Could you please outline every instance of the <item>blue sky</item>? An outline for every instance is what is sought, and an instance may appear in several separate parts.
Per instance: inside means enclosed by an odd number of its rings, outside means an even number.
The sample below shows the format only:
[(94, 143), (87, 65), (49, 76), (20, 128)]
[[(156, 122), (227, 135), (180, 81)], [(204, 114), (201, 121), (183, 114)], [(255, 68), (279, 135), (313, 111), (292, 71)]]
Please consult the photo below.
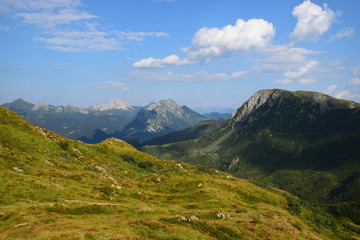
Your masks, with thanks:
[(144, 105), (155, 100), (170, 98), (195, 109), (237, 108), (257, 90), (275, 88), (298, 90), (320, 91), (336, 97), (360, 102), (360, 14), (360, 0), (315, 0), (311, 1), (281, 0), (138, 0), (0, 0), (0, 103), (10, 102), (19, 97), (31, 102), (44, 102), (56, 105), (77, 104), (91, 105), (108, 102), (112, 98), (119, 98), (133, 105)]

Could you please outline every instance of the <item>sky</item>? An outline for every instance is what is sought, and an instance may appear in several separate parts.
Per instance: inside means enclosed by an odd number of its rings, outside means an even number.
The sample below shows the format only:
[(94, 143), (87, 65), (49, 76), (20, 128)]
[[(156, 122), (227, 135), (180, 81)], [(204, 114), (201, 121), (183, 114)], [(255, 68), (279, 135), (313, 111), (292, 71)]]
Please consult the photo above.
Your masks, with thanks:
[(0, 0), (0, 104), (20, 98), (33, 103), (40, 102), (56, 105), (92, 105), (109, 102), (111, 98), (117, 98), (135, 105), (142, 106), (156, 100), (169, 98), (200, 111), (207, 111), (238, 107), (258, 90), (274, 88), (323, 92), (335, 97), (360, 102), (360, 0), (301, 0), (105, 0)]

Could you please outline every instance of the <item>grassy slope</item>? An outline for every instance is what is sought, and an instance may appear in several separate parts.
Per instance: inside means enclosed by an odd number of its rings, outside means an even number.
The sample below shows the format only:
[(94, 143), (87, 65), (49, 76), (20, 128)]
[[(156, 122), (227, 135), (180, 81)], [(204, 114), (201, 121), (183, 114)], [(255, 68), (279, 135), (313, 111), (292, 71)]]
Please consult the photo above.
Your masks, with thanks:
[(249, 182), (215, 170), (169, 161), (162, 161), (138, 151), (121, 140), (109, 139), (97, 145), (89, 145), (76, 141), (68, 140), (42, 128), (25, 123), (19, 116), (12, 112), (0, 107), (0, 239), (320, 239), (359, 239), (359, 228), (345, 220), (341, 223), (330, 216), (303, 205), (295, 197), (276, 189), (264, 189)]
[[(280, 187), (308, 201), (314, 202), (331, 203), (329, 210), (337, 216), (342, 215), (350, 218), (360, 225), (360, 209), (359, 205), (360, 179), (360, 119), (359, 110), (349, 109), (360, 106), (356, 103), (327, 97), (328, 104), (333, 110), (326, 113), (317, 121), (310, 125), (303, 126), (304, 120), (283, 114), (275, 114), (269, 123), (270, 118), (260, 119), (259, 125), (267, 127), (248, 135), (237, 128), (232, 132), (226, 129), (222, 129), (195, 140), (157, 146), (148, 146), (141, 148), (146, 152), (162, 159), (174, 159), (193, 164), (198, 164), (226, 171), (239, 177), (251, 178)], [(295, 96), (294, 101), (303, 102), (295, 107), (305, 108), (304, 112), (310, 112), (313, 100), (309, 97), (311, 93), (302, 91), (292, 92), (285, 91), (290, 97)], [(277, 110), (286, 114), (289, 105), (284, 104)], [(292, 127), (293, 132), (285, 132)], [(293, 112), (301, 112), (302, 108), (297, 110)], [(227, 134), (227, 138), (220, 139)], [(300, 131), (305, 128), (309, 131)]]
[(143, 145), (159, 145), (189, 140), (195, 139), (205, 135), (219, 128), (227, 122), (227, 120), (225, 119), (220, 119), (218, 120), (207, 120), (197, 123), (190, 127), (183, 130), (178, 131), (167, 134), (150, 140), (150, 141), (143, 143)]

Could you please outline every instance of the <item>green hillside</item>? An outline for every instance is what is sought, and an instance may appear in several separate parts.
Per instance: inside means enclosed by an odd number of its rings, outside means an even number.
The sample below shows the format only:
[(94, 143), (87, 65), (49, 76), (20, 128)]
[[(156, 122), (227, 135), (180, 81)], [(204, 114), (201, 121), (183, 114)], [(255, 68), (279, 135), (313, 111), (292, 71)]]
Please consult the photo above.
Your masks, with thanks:
[(272, 188), (265, 189), (261, 187), (219, 171), (172, 161), (163, 161), (138, 151), (124, 142), (113, 138), (96, 145), (90, 145), (77, 141), (66, 139), (47, 130), (27, 123), (15, 113), (0, 106), (0, 239), (223, 239), (359, 239), (359, 227), (344, 219), (338, 220), (322, 211), (302, 203), (295, 197), (285, 192)]
[(183, 130), (178, 131), (166, 134), (167, 135), (160, 136), (143, 143), (142, 145), (161, 145), (176, 142), (184, 141), (188, 140), (192, 140), (203, 136), (223, 126), (227, 121), (226, 119), (221, 119), (217, 120), (208, 120), (197, 123), (190, 127)]
[[(359, 184), (360, 162), (360, 104), (348, 101), (336, 99), (320, 93), (299, 91), (293, 92), (275, 89), (259, 91), (239, 108), (232, 118), (216, 131), (194, 140), (168, 144), (160, 146), (148, 146), (141, 148), (147, 152), (162, 159), (173, 159), (193, 164), (198, 164), (228, 172), (239, 177), (255, 179), (260, 182), (286, 190), (310, 202), (335, 204), (346, 202), (358, 207), (360, 188)], [(349, 217), (359, 224), (360, 207), (352, 208), (352, 212), (342, 212), (343, 216)]]

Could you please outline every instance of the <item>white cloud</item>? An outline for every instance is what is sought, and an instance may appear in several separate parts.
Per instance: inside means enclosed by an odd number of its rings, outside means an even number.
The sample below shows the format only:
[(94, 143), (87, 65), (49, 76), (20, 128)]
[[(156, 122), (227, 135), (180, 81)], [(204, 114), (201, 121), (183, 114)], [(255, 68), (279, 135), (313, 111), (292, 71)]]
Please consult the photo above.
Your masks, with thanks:
[(297, 78), (301, 77), (307, 73), (312, 70), (317, 66), (319, 65), (319, 62), (313, 60), (308, 62), (295, 71), (288, 71), (284, 73), (285, 76), (289, 78)]
[(291, 79), (281, 79), (277, 80), (274, 80), (273, 83), (278, 84), (283, 84), (281, 85), (290, 84), (294, 81)]
[(92, 26), (85, 31), (52, 31), (48, 33), (46, 37), (40, 37), (34, 38), (34, 40), (44, 42), (47, 46), (47, 48), (57, 51), (66, 52), (76, 52), (93, 51), (116, 50), (121, 49), (122, 41), (123, 39), (120, 38), (115, 34), (111, 32), (105, 32), (99, 31)]
[(77, 7), (82, 6), (82, 4), (80, 0), (0, 0), (0, 6), (1, 6), (9, 11), (13, 11), (11, 10), (15, 8), (17, 9), (36, 10), (43, 9), (47, 10), (52, 9), (66, 7)]
[(133, 71), (128, 74), (138, 77), (137, 78), (148, 80), (163, 81), (171, 81), (171, 80), (183, 82), (191, 82), (214, 81), (222, 81), (239, 79), (240, 78), (246, 74), (246, 71), (241, 71), (235, 72), (231, 74), (221, 73), (210, 73), (206, 71), (202, 71), (193, 73), (183, 74), (176, 74), (172, 72), (167, 72), (163, 73), (157, 72), (142, 71), (136, 70), (138, 71)]
[(248, 50), (252, 48), (261, 48), (266, 47), (275, 35), (275, 30), (272, 24), (262, 19), (251, 19), (247, 21), (238, 18), (235, 25), (228, 25), (220, 29), (218, 28), (202, 28), (196, 33), (192, 40), (192, 47), (182, 49), (187, 53), (188, 59), (195, 60), (202, 62), (210, 62), (215, 59), (225, 57), (229, 55), (234, 51), (244, 50)]
[(127, 40), (136, 41), (143, 41), (145, 37), (151, 36), (154, 37), (169, 37), (169, 34), (164, 32), (116, 32), (119, 37), (122, 38), (126, 38)]
[(360, 85), (360, 78), (353, 78), (349, 81), (349, 85)]
[(163, 68), (169, 66), (177, 66), (186, 65), (191, 63), (189, 60), (185, 59), (181, 59), (176, 55), (171, 55), (162, 59), (156, 59), (151, 57), (146, 59), (143, 59), (137, 62), (133, 63), (133, 67), (140, 68)]
[[(228, 25), (221, 28), (201, 28), (194, 36), (192, 40), (192, 45), (181, 49), (188, 55), (184, 60), (175, 55), (171, 55), (168, 57), (162, 59), (158, 59), (151, 57), (138, 61), (133, 64), (134, 67), (155, 67), (153, 68), (165, 67), (173, 65), (177, 66), (197, 62), (211, 62), (216, 59), (223, 58), (229, 56), (232, 52), (244, 50), (264, 48), (270, 43), (275, 34), (275, 30), (272, 24), (262, 19), (251, 19), (247, 21), (238, 18), (235, 25)], [(171, 57), (173, 61), (167, 62), (163, 62)]]
[(261, 54), (253, 60), (256, 64), (253, 68), (258, 74), (281, 74), (285, 75), (285, 78), (289, 78), (295, 75), (301, 75), (303, 71), (305, 75), (305, 69), (307, 64), (313, 60), (308, 60), (308, 55), (320, 54), (319, 52), (302, 48), (297, 48), (284, 45), (274, 45), (257, 51), (257, 54)]
[(360, 93), (358, 92), (354, 92), (347, 90), (343, 90), (339, 92), (335, 95), (336, 98), (345, 99), (360, 99)]
[(349, 37), (355, 34), (355, 30), (353, 28), (347, 27), (349, 28), (345, 28), (341, 30), (335, 35), (330, 38), (332, 39), (340, 39), (345, 37)]
[(103, 81), (105, 82), (101, 82), (96, 85), (96, 88), (104, 89), (107, 88), (119, 88), (123, 91), (129, 91), (129, 88), (124, 85), (126, 84), (116, 81)]
[(324, 92), (328, 94), (332, 94), (335, 90), (336, 88), (337, 90), (338, 86), (334, 84), (333, 85), (329, 85)]
[(60, 9), (59, 12), (52, 12), (46, 11), (36, 12), (19, 13), (16, 15), (23, 18), (23, 22), (27, 24), (35, 24), (45, 28), (52, 28), (56, 26), (56, 25), (67, 24), (71, 23), (75, 21), (86, 20), (90, 19), (97, 18), (97, 16), (89, 14), (85, 12), (78, 11), (77, 9), (73, 8), (63, 8), (65, 9)]
[(45, 43), (46, 48), (57, 51), (66, 52), (100, 51), (109, 50), (118, 50), (123, 48), (123, 45), (136, 41), (143, 41), (145, 37), (167, 37), (169, 34), (162, 32), (145, 32), (103, 31), (97, 30), (102, 27), (94, 24), (94, 20), (100, 17), (83, 11), (84, 6), (80, 0), (0, 0), (0, 9), (6, 9), (7, 14), (21, 18), (23, 23), (36, 25), (41, 31), (33, 40)]
[(239, 72), (235, 72), (230, 75), (230, 79), (236, 79), (240, 78), (246, 74), (248, 72), (244, 71), (237, 71)]
[(320, 36), (329, 30), (336, 17), (335, 13), (324, 3), (323, 8), (313, 3), (309, 0), (306, 0), (301, 4), (295, 7), (292, 12), (293, 16), (297, 18), (297, 23), (294, 30), (290, 35), (290, 39), (294, 41), (314, 41), (314, 42), (318, 40)]
[(304, 85), (311, 84), (316, 82), (316, 79), (308, 78), (304, 79), (299, 79), (298, 83), (299, 81), (299, 83)]

